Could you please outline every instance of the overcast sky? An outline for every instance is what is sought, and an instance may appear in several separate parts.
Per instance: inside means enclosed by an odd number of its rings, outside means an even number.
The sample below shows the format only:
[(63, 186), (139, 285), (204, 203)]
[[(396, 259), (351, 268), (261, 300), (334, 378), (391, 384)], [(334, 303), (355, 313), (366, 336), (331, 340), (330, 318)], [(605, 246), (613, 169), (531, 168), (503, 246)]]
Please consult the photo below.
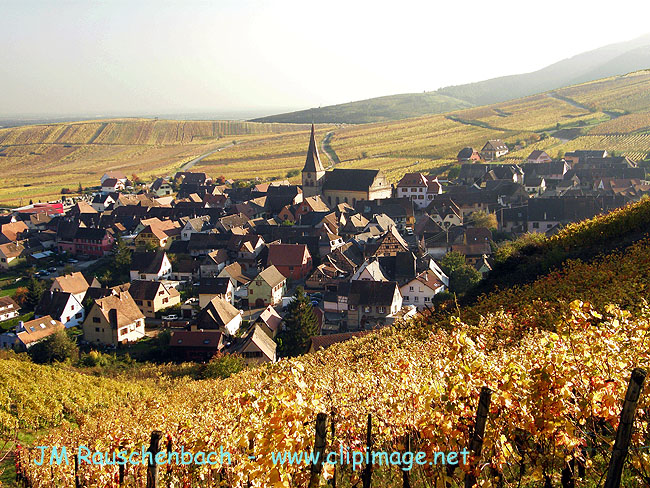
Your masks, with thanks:
[(647, 34), (650, 8), (644, 1), (506, 1), (428, 0), (424, 1), (290, 0), (261, 1), (247, 0), (0, 0), (0, 115), (43, 114), (123, 115), (254, 111), (259, 114), (347, 102), (376, 96), (422, 91), (504, 75), (532, 71), (581, 52)]

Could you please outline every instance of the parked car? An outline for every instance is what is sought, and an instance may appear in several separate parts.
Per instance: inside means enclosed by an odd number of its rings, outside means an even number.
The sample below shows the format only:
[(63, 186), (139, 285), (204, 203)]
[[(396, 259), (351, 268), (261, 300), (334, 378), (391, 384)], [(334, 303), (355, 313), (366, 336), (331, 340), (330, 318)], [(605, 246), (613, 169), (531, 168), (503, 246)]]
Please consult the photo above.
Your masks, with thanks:
[(55, 266), (48, 268), (48, 271), (51, 272), (55, 272), (57, 271), (57, 267), (53, 267)]
[(68, 263), (76, 263), (80, 262), (76, 259), (72, 258), (68, 260)]
[(176, 314), (170, 314), (168, 315), (162, 316), (162, 319), (165, 320), (170, 321), (174, 321), (179, 320), (179, 316)]

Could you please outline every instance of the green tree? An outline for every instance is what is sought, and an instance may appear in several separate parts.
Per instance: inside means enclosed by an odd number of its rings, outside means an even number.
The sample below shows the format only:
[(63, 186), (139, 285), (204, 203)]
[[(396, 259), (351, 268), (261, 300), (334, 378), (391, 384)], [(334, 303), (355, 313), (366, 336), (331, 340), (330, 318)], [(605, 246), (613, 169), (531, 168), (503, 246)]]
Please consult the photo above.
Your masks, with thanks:
[(32, 276), (27, 286), (27, 292), (24, 304), (26, 309), (30, 310), (34, 310), (40, 301), (42, 295), (47, 289), (47, 283)]
[(131, 262), (132, 251), (130, 250), (122, 239), (118, 237), (116, 243), (112, 260), (113, 267), (112, 265), (113, 276), (118, 279), (122, 283), (128, 281)]
[(450, 275), (449, 287), (451, 292), (459, 294), (463, 294), (479, 283), (482, 277), (479, 271), (468, 265), (464, 265), (456, 270)]
[(455, 250), (446, 254), (439, 263), (442, 270), (449, 278), (449, 291), (458, 294), (464, 294), (481, 280), (481, 274), (471, 266), (467, 264), (464, 256)]
[(33, 346), (27, 351), (32, 360), (37, 363), (43, 363), (62, 362), (68, 359), (76, 359), (78, 356), (78, 347), (65, 330), (59, 330)]
[(484, 227), (492, 230), (498, 227), (496, 215), (491, 213), (488, 213), (484, 211), (474, 211), (469, 216), (469, 223), (476, 227)]
[(309, 347), (311, 337), (318, 335), (318, 321), (310, 301), (302, 287), (298, 287), (294, 295), (294, 298), (288, 306), (287, 313), (284, 318), (285, 329), (280, 333), (281, 343), (281, 355), (286, 356), (296, 356), (305, 353)]
[(204, 378), (211, 378), (224, 379), (245, 369), (246, 365), (245, 359), (241, 356), (236, 354), (229, 354), (217, 353), (202, 369), (201, 376)]

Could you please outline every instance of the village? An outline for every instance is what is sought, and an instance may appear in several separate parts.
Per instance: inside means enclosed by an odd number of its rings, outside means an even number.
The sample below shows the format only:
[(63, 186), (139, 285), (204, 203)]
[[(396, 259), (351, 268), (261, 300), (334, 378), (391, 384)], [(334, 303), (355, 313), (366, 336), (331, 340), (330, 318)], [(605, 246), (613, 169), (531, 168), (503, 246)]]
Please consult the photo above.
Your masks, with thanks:
[[(113, 351), (156, 336), (163, 330), (169, 331), (169, 347), (172, 360), (205, 362), (217, 354), (238, 354), (249, 364), (275, 361), (279, 358), (278, 338), (293, 299), (305, 299), (317, 319), (317, 329), (301, 352), (314, 351), (416, 315), (435, 304), (439, 297), (463, 291), (491, 270), (496, 243), (530, 233), (553, 235), (569, 223), (583, 220), (639, 200), (650, 192), (645, 169), (626, 157), (609, 155), (606, 151), (573, 151), (556, 160), (538, 149), (519, 164), (498, 162), (510, 149), (502, 140), (488, 140), (481, 149), (466, 147), (458, 151), (459, 170), (445, 178), (409, 172), (392, 186), (380, 169), (324, 169), (312, 126), (300, 186), (279, 180), (248, 185), (186, 170), (148, 184), (132, 181), (118, 170), (105, 173), (94, 191), (78, 198), (28, 205), (0, 214), (0, 285), (3, 289), (0, 305), (0, 347), (26, 350), (60, 330), (76, 328), (85, 347)], [(450, 256), (461, 256), (462, 264), (452, 269), (444, 262)], [(42, 285), (24, 288), (29, 278)]]

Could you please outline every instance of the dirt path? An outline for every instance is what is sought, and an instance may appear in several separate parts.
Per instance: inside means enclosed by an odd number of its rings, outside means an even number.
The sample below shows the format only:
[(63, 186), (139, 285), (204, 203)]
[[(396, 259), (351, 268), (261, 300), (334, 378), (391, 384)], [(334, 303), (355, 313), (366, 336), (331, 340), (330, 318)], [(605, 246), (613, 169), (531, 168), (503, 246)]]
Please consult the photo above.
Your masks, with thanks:
[(330, 162), (329, 166), (324, 169), (329, 170), (337, 164), (341, 162), (334, 150), (330, 144), (331, 137), (334, 135), (334, 131), (329, 131), (321, 141), (321, 150), (328, 158)]

